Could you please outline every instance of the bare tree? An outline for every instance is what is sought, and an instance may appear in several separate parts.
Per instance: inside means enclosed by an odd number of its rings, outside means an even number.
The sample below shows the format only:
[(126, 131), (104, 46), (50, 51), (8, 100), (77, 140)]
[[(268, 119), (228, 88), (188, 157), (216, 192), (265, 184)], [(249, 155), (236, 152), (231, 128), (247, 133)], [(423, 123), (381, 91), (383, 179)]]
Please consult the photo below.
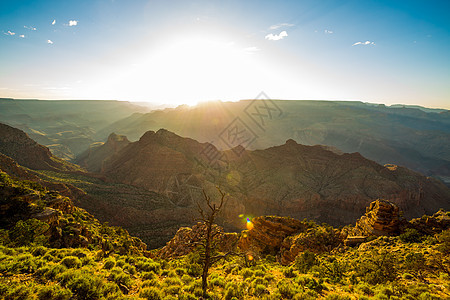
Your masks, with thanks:
[(228, 252), (224, 254), (214, 255), (217, 249), (217, 241), (216, 237), (222, 232), (218, 229), (214, 230), (215, 221), (217, 216), (223, 207), (225, 197), (225, 193), (223, 192), (217, 187), (221, 197), (220, 201), (218, 205), (211, 203), (211, 197), (206, 194), (205, 189), (203, 192), (204, 199), (207, 205), (206, 211), (197, 203), (200, 220), (205, 226), (205, 230), (200, 242), (197, 243), (201, 248), (201, 256), (203, 264), (202, 279), (202, 284), (203, 298), (207, 298), (208, 274), (209, 270), (212, 265), (221, 259), (225, 258), (236, 253)]

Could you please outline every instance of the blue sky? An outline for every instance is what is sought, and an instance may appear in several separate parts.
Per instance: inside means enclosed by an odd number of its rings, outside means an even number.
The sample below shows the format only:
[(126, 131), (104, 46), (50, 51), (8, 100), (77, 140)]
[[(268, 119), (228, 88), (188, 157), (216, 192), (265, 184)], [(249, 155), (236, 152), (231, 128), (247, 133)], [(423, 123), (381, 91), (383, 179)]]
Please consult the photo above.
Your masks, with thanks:
[(354, 100), (391, 104), (397, 103), (416, 104), (431, 107), (450, 108), (450, 1), (402, 1), (326, 0), (290, 1), (185, 1), (60, 0), (56, 1), (0, 1), (0, 97), (54, 99), (112, 99), (177, 104), (211, 100), (235, 100), (253, 98), (263, 91), (273, 99), (309, 99)]

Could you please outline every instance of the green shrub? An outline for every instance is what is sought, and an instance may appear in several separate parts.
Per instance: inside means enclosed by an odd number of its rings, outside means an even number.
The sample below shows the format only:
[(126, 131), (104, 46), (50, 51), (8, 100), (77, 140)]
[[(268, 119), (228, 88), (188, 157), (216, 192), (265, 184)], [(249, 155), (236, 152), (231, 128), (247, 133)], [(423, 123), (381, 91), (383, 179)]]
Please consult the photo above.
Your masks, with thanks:
[(153, 262), (140, 262), (136, 264), (136, 267), (141, 270), (147, 272), (151, 272), (151, 271), (157, 274), (158, 274), (161, 268), (161, 266), (159, 263)]
[(241, 286), (235, 283), (228, 283), (225, 288), (225, 300), (230, 300), (234, 298), (235, 297), (240, 299), (241, 298), (244, 296), (244, 292)]
[(264, 294), (268, 292), (265, 285), (259, 284), (254, 288), (254, 290), (253, 294), (258, 297), (259, 297)]
[(297, 269), (300, 273), (308, 273), (311, 268), (316, 265), (319, 265), (319, 262), (315, 254), (307, 250), (306, 251), (296, 257), (295, 264), (294, 264)]
[(193, 278), (190, 276), (186, 274), (182, 276), (181, 279), (184, 284), (187, 284), (193, 281)]
[(284, 281), (283, 280), (277, 283), (278, 292), (279, 292), (283, 298), (291, 299), (297, 292), (290, 282)]
[(297, 276), (297, 274), (295, 273), (293, 268), (291, 267), (287, 268), (286, 267), (283, 271), (283, 275), (287, 278), (293, 278)]
[(412, 228), (407, 228), (403, 233), (399, 235), (400, 240), (405, 243), (416, 243), (421, 242), (422, 238), (422, 236), (417, 230)]
[(81, 276), (75, 277), (68, 281), (67, 286), (77, 297), (77, 299), (98, 299), (102, 297), (103, 293), (103, 282), (100, 278), (84, 274)]
[(187, 274), (192, 275), (190, 276), (196, 277), (200, 276), (202, 273), (202, 267), (201, 265), (196, 263), (191, 263), (193, 264), (188, 264), (186, 268), (187, 272)]
[(160, 285), (159, 286), (159, 281), (156, 279), (149, 279), (151, 280), (146, 280), (143, 282), (142, 283), (142, 288), (149, 287), (159, 287)]
[(329, 293), (325, 299), (326, 300), (348, 300), (352, 299), (348, 296), (344, 296), (334, 293), (330, 293), (330, 295)]
[(144, 298), (148, 300), (161, 300), (162, 298), (162, 296), (159, 290), (160, 289), (158, 289), (154, 287), (149, 287), (151, 288), (146, 288), (142, 289), (140, 293), (139, 292), (139, 297)]
[(61, 264), (67, 267), (68, 268), (80, 268), (82, 265), (82, 263), (78, 257), (74, 256), (67, 256), (61, 260)]
[(110, 269), (114, 267), (115, 265), (115, 260), (111, 258), (108, 258), (104, 263), (104, 264), (103, 268), (108, 269)]
[(369, 296), (373, 296), (374, 294), (374, 292), (372, 288), (368, 285), (364, 283), (362, 283), (357, 286), (357, 289), (364, 294)]
[(73, 294), (70, 290), (63, 288), (58, 285), (51, 285), (47, 286), (44, 286), (37, 292), (39, 300), (66, 300), (70, 299), (73, 295)]
[(4, 299), (7, 300), (14, 300), (31, 299), (33, 292), (31, 288), (26, 285), (16, 285), (18, 286), (13, 287), (9, 290), (7, 292)]
[(385, 252), (379, 253), (375, 251), (370, 252), (372, 253), (367, 253), (362, 260), (358, 263), (356, 267), (357, 271), (357, 275), (365, 281), (373, 285), (387, 282), (395, 280), (397, 276), (397, 272), (396, 261), (395, 257), (390, 253)]
[(241, 270), (240, 275), (242, 275), (244, 279), (250, 278), (253, 277), (254, 273), (251, 269), (247, 268), (245, 268)]
[(141, 274), (141, 278), (145, 280), (155, 279), (156, 278), (156, 274), (152, 272), (142, 272)]
[(225, 281), (223, 277), (218, 277), (210, 279), (209, 284), (212, 286), (224, 287), (225, 283)]

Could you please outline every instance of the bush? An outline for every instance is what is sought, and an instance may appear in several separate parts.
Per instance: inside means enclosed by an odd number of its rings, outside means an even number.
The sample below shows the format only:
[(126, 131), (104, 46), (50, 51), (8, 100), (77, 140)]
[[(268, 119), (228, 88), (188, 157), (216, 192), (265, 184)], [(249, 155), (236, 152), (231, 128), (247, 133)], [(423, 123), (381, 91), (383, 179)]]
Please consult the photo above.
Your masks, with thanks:
[(289, 268), (285, 268), (283, 271), (283, 275), (287, 278), (293, 278), (297, 276), (297, 274), (295, 273), (293, 268), (291, 267)]
[(379, 253), (372, 251), (371, 253), (367, 253), (357, 266), (357, 275), (365, 281), (373, 285), (395, 280), (397, 276), (396, 261), (394, 256), (390, 253), (385, 252)]
[(77, 295), (77, 299), (100, 299), (103, 294), (103, 283), (101, 279), (97, 277), (86, 275), (88, 274), (83, 274), (83, 275), (72, 279), (67, 283), (67, 287), (71, 289), (73, 293)]
[(421, 242), (422, 238), (422, 236), (417, 230), (412, 228), (408, 228), (403, 233), (399, 235), (400, 240), (405, 243), (417, 243)]
[(139, 293), (139, 297), (144, 298), (148, 300), (161, 300), (162, 298), (162, 296), (159, 290), (160, 289), (158, 289), (154, 287), (149, 287), (151, 288), (145, 288)]
[(241, 270), (240, 275), (242, 275), (244, 279), (249, 278), (251, 278), (254, 274), (254, 273), (251, 269), (247, 268), (245, 268)]
[(280, 281), (277, 285), (278, 291), (281, 295), (284, 298), (291, 299), (297, 292), (293, 287), (291, 283), (284, 281)]
[(104, 263), (104, 264), (103, 268), (108, 269), (110, 269), (114, 267), (115, 265), (115, 261), (112, 259), (111, 258), (107, 259)]
[(316, 254), (312, 253), (307, 250), (306, 251), (302, 253), (303, 254), (297, 256), (295, 263), (295, 266), (299, 272), (304, 273), (308, 273), (308, 272), (313, 266), (318, 265), (319, 265), (319, 261), (317, 259)]
[(61, 260), (61, 264), (67, 267), (68, 268), (80, 268), (82, 265), (82, 263), (78, 257), (74, 256), (68, 256)]
[(70, 290), (63, 288), (62, 288), (58, 285), (48, 285), (50, 286), (45, 286), (38, 291), (38, 296), (39, 300), (69, 300), (73, 295), (73, 294)]
[(240, 299), (241, 298), (244, 296), (244, 292), (241, 286), (240, 286), (235, 283), (230, 283), (226, 285), (225, 290), (225, 300), (230, 300), (234, 298), (235, 297)]

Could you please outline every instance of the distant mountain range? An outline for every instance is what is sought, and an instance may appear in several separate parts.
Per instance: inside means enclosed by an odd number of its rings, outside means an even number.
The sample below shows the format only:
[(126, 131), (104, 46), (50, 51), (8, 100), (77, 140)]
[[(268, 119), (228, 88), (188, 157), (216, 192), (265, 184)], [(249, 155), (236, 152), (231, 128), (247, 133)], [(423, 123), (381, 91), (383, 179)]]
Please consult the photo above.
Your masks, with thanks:
[(248, 132), (249, 142), (242, 143), (249, 149), (262, 149), (282, 144), (290, 138), (303, 145), (325, 145), (337, 148), (344, 152), (359, 152), (364, 156), (381, 164), (391, 163), (409, 168), (425, 175), (437, 177), (450, 184), (450, 112), (446, 110), (439, 110), (402, 106), (389, 107), (358, 102), (330, 101), (293, 101), (249, 100), (237, 102), (214, 102), (192, 107), (185, 106), (142, 114), (134, 114), (111, 125), (100, 131), (100, 135), (106, 136), (113, 132), (126, 136), (131, 140), (136, 140), (147, 131), (165, 128), (178, 134), (195, 139), (201, 142), (212, 142), (218, 149), (227, 149), (237, 145), (239, 141), (229, 142), (225, 137), (225, 131), (240, 128)]
[[(379, 198), (387, 199), (398, 205), (408, 218), (416, 217), (435, 212), (440, 208), (450, 209), (450, 189), (437, 180), (393, 164), (384, 166), (365, 158), (358, 153), (347, 154), (325, 146), (304, 146), (291, 139), (279, 145), (262, 150), (246, 150), (240, 146), (221, 152), (214, 145), (179, 136), (167, 130), (148, 131), (137, 142), (131, 142), (125, 137), (113, 133), (105, 144), (91, 149), (80, 163), (96, 173), (61, 167), (47, 168), (39, 161), (57, 160), (47, 149), (46, 156), (34, 155), (46, 147), (35, 144), (23, 131), (3, 125), (7, 130), (0, 131), (0, 152), (15, 159), (28, 168), (39, 170), (33, 173), (47, 181), (61, 182), (77, 190), (74, 201), (103, 221), (108, 221), (114, 225), (121, 225), (140, 237), (152, 247), (163, 245), (180, 226), (192, 225), (197, 214), (197, 202), (202, 201), (202, 189), (214, 199), (218, 196), (217, 185), (228, 195), (224, 211), (219, 222), (228, 229), (239, 230), (245, 225), (245, 216), (275, 215), (290, 216), (299, 219), (307, 218), (336, 225), (352, 224), (364, 211), (366, 206), (372, 201)], [(19, 154), (6, 149), (20, 149), (17, 145), (33, 145)], [(5, 132), (9, 138), (4, 138)]]
[[(150, 111), (151, 107), (145, 107), (140, 104), (116, 101), (51, 101), (0, 99), (0, 122), (22, 129), (38, 142), (46, 146), (57, 156), (69, 161), (82, 160), (82, 156), (86, 149), (104, 144), (111, 133), (127, 136), (130, 141), (136, 141), (147, 131), (163, 128), (184, 136), (203, 142), (210, 142), (222, 151), (241, 144), (249, 150), (262, 149), (282, 144), (290, 138), (303, 145), (325, 145), (346, 152), (359, 152), (364, 156), (381, 164), (391, 163), (409, 168), (428, 176), (436, 177), (450, 185), (450, 111), (441, 109), (433, 109), (417, 106), (400, 104), (389, 106), (368, 103), (344, 101), (271, 100), (265, 99), (234, 102), (210, 102), (191, 107), (185, 105), (174, 108)], [(244, 129), (247, 135), (245, 141), (233, 140), (226, 138), (227, 131)]]

